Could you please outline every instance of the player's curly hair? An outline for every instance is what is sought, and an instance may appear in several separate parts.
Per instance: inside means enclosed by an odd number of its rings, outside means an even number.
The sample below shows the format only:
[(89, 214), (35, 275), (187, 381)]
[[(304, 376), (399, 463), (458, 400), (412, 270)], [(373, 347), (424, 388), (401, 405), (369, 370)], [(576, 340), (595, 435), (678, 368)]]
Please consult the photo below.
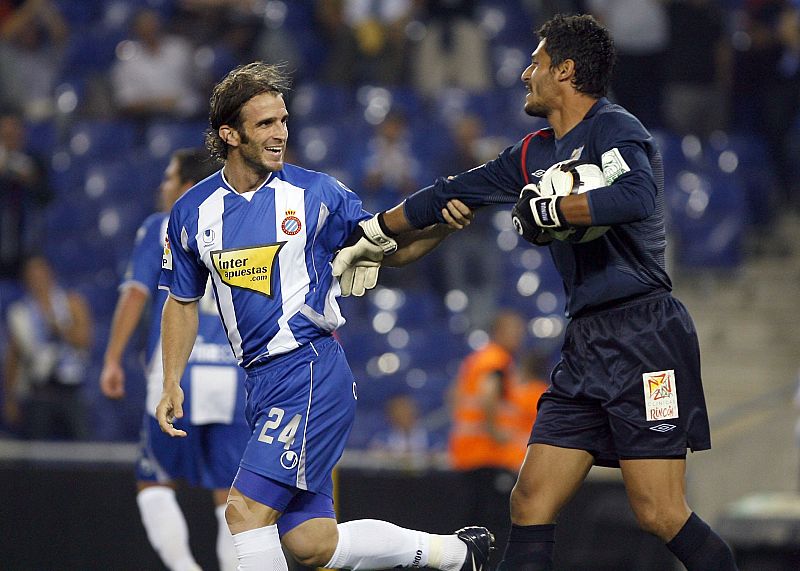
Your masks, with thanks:
[(606, 96), (615, 64), (616, 54), (614, 42), (608, 30), (601, 25), (590, 15), (564, 15), (558, 14), (545, 23), (537, 32), (540, 39), (546, 39), (546, 50), (551, 59), (551, 67), (556, 67), (568, 59), (575, 61), (574, 87), (580, 92), (597, 98)]
[(219, 128), (223, 125), (228, 125), (241, 130), (241, 120), (240, 113), (243, 106), (252, 98), (263, 93), (285, 94), (291, 88), (291, 80), (285, 69), (285, 64), (269, 64), (258, 61), (237, 67), (227, 74), (214, 88), (210, 98), (209, 125), (205, 138), (205, 144), (211, 156), (219, 160), (227, 159), (228, 145), (219, 135)]

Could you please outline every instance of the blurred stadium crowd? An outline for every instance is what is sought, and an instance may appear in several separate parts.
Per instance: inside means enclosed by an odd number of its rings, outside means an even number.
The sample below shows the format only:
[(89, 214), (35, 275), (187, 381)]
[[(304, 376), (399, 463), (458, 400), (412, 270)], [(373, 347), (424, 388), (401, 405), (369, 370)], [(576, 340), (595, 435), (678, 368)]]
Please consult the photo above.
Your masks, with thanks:
[[(800, 145), (800, 7), (787, 0), (0, 0), (0, 307), (21, 295), (20, 266), (27, 252), (43, 252), (61, 283), (87, 299), (94, 326), (90, 360), (82, 378), (91, 440), (136, 440), (144, 396), (141, 368), (134, 350), (127, 355), (128, 397), (120, 403), (105, 400), (96, 385), (117, 292), (139, 223), (154, 209), (160, 180), (172, 150), (202, 145), (209, 88), (234, 66), (257, 59), (288, 64), (296, 82), (289, 98), (291, 163), (333, 174), (361, 195), (368, 210), (386, 208), (439, 176), (457, 173), (492, 158), (499, 150), (544, 124), (523, 114), (520, 74), (529, 62), (536, 26), (556, 12), (591, 12), (611, 27), (618, 42), (619, 64), (612, 97), (643, 119), (660, 142), (666, 165), (673, 271), (736, 270), (744, 256), (760, 254), (774, 219), (800, 206), (796, 158)], [(528, 319), (528, 347), (542, 351), (556, 350), (564, 326), (562, 286), (546, 251), (520, 245), (505, 209), (479, 213), (474, 226), (408, 271), (383, 271), (381, 287), (366, 298), (341, 300), (348, 323), (339, 333), (359, 382), (360, 410), (350, 445), (363, 448), (385, 425), (383, 403), (392, 395), (408, 393), (416, 400), (431, 432), (443, 442), (449, 421), (441, 411), (461, 358), (487, 340), (486, 326), (497, 307), (513, 307)], [(16, 429), (5, 422), (2, 429), (12, 436)]]

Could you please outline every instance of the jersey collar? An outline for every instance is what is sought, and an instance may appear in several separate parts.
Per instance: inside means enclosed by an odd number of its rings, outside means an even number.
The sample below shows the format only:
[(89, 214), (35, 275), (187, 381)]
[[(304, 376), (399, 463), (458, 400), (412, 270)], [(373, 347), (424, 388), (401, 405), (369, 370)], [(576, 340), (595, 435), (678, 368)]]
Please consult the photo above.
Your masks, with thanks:
[(224, 185), (229, 190), (235, 194), (245, 196), (243, 195), (247, 195), (251, 196), (257, 192), (268, 186), (271, 181), (277, 176), (278, 171), (270, 172), (266, 179), (254, 190), (246, 193), (240, 193), (226, 180), (224, 168), (219, 171)]

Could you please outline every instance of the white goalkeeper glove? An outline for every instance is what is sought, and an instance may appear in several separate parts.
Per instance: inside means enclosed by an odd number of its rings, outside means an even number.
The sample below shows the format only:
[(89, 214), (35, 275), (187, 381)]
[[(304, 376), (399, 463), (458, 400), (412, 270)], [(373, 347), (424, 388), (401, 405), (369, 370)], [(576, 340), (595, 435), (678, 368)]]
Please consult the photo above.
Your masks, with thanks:
[(348, 238), (343, 248), (338, 252), (333, 261), (333, 276), (339, 278), (340, 285), (343, 296), (363, 296), (367, 290), (374, 288), (377, 284), (379, 269), (384, 256), (394, 253), (397, 249), (397, 243), (381, 226), (380, 213), (367, 220), (362, 221)]

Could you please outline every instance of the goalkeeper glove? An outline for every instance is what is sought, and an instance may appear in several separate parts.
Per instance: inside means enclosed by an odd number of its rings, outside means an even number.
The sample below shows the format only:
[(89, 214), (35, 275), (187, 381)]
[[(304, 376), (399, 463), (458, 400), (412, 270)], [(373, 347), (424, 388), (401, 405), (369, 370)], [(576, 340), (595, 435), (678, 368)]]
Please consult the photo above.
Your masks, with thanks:
[(563, 216), (560, 207), (560, 203), (563, 198), (562, 196), (542, 196), (538, 187), (534, 184), (527, 184), (522, 190), (516, 205), (521, 214), (526, 214), (526, 210), (530, 212), (533, 223), (540, 228), (560, 229), (568, 225), (562, 221)]
[(527, 241), (538, 246), (548, 245), (553, 239), (552, 235), (545, 229), (553, 226), (544, 227), (540, 216), (537, 220), (536, 214), (537, 201), (552, 201), (543, 203), (548, 214), (552, 203), (555, 213), (555, 218), (560, 221), (560, 214), (557, 206), (556, 197), (541, 197), (535, 184), (528, 184), (522, 190), (519, 198), (512, 210), (512, 222), (517, 232)]
[(397, 242), (388, 234), (388, 230), (382, 222), (382, 213), (359, 223), (335, 257), (333, 261), (333, 276), (339, 278), (340, 285), (343, 296), (355, 295), (362, 296), (366, 291), (376, 286), (379, 269), (384, 255), (389, 255), (397, 251)]

